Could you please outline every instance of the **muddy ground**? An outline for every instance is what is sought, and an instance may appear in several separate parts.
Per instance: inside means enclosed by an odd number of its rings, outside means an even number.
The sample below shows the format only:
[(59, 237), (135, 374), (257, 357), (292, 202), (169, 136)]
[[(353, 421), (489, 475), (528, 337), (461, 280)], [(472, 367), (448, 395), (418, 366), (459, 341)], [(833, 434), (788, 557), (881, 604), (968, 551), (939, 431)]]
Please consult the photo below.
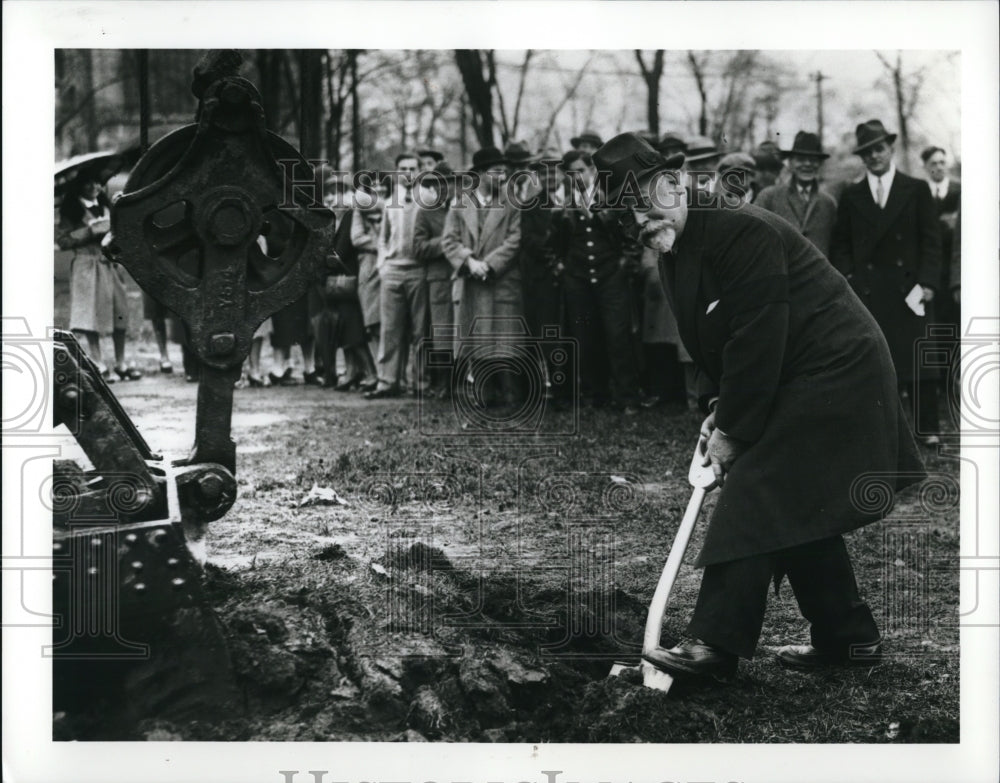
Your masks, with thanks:
[[(939, 478), (930, 491), (907, 491), (888, 520), (847, 537), (862, 589), (886, 635), (888, 661), (879, 668), (809, 674), (784, 671), (773, 660), (774, 647), (809, 637), (787, 585), (771, 600), (757, 654), (727, 686), (676, 683), (668, 695), (641, 687), (636, 677), (606, 678), (613, 660), (637, 661), (647, 605), (690, 493), (685, 477), (700, 418), (679, 408), (659, 408), (628, 418), (608, 409), (545, 414), (546, 435), (526, 437), (461, 429), (450, 403), (401, 400), (366, 402), (357, 395), (301, 387), (237, 390), (233, 426), (238, 449), (239, 496), (230, 514), (210, 527), (206, 590), (230, 649), (239, 696), (232, 710), (216, 719), (170, 720), (156, 714), (117, 730), (118, 738), (208, 740), (566, 742), (953, 742), (959, 741), (958, 552), (957, 460), (926, 451), (928, 469)], [(193, 432), (196, 387), (179, 376), (153, 376), (113, 387), (153, 448), (185, 454)], [(668, 608), (664, 642), (683, 633), (701, 573), (684, 567)], [(56, 737), (94, 738), (86, 717), (59, 716)], [(148, 343), (136, 349), (140, 364), (155, 365)], [(699, 528), (685, 560), (691, 564), (700, 546)]]

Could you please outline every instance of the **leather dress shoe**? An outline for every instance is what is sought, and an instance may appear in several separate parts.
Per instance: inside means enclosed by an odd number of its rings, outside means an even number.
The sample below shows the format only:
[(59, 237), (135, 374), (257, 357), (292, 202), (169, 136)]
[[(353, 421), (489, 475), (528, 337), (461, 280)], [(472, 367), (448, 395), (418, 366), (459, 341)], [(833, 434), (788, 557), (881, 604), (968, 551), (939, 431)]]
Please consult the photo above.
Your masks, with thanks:
[(872, 643), (851, 645), (847, 650), (829, 651), (820, 650), (810, 645), (786, 645), (775, 651), (778, 662), (786, 667), (803, 670), (814, 670), (834, 666), (865, 666), (869, 667), (877, 665), (882, 662), (882, 640)]
[(670, 649), (659, 648), (642, 653), (642, 657), (658, 668), (672, 674), (723, 677), (728, 677), (735, 673), (738, 665), (738, 656), (727, 652), (696, 639), (682, 642)]
[(402, 390), (397, 386), (392, 386), (374, 390), (364, 394), (364, 399), (371, 400), (391, 398), (396, 398), (402, 396)]

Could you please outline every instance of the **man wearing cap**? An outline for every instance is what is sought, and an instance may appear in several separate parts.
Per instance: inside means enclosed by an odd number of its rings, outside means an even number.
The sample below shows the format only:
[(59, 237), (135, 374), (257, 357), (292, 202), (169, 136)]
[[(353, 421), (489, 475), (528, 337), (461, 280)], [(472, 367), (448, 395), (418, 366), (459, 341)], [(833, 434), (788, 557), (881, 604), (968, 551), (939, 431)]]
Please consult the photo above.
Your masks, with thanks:
[(523, 319), (521, 274), (517, 258), (520, 241), (520, 213), (507, 199), (504, 189), (507, 162), (499, 148), (487, 147), (473, 154), (471, 173), (475, 182), (475, 190), (467, 191), (463, 188), (447, 214), (441, 246), (456, 275), (455, 296), (455, 318), (458, 334), (456, 358), (460, 366), (474, 348), (479, 359), (466, 377), (481, 394), (486, 403), (514, 403), (518, 392), (516, 379), (508, 372), (497, 372), (500, 388), (479, 386), (484, 361), (490, 361), (490, 344), (499, 349), (501, 343), (521, 340), (525, 335), (514, 332)]
[[(613, 401), (628, 414), (637, 413), (639, 379), (631, 333), (631, 295), (629, 279), (638, 261), (638, 248), (626, 244), (616, 222), (605, 211), (594, 212), (597, 189), (597, 170), (590, 155), (573, 149), (563, 156), (562, 167), (570, 178), (570, 202), (554, 219), (552, 247), (565, 269), (562, 274), (569, 334), (577, 339), (580, 352), (583, 391), (596, 407), (602, 407)], [(610, 379), (606, 370), (610, 365)]]
[(752, 203), (756, 194), (755, 186), (756, 164), (752, 156), (742, 152), (727, 153), (720, 161), (717, 168), (719, 193), (727, 203)]
[(595, 132), (591, 130), (586, 130), (578, 136), (572, 137), (570, 141), (572, 149), (586, 154), (591, 154), (599, 148), (603, 143), (602, 138)]
[(684, 160), (684, 170), (687, 174), (688, 186), (695, 195), (701, 194), (702, 199), (714, 193), (717, 174), (717, 166), (723, 154), (712, 139), (704, 136), (696, 136), (688, 139)]
[(783, 219), (753, 205), (689, 207), (691, 196), (679, 182), (680, 157), (667, 160), (629, 133), (610, 140), (594, 157), (607, 180), (608, 202), (613, 205), (631, 202), (633, 227), (644, 245), (660, 250), (659, 269), (664, 288), (675, 305), (681, 336), (701, 371), (702, 400), (708, 415), (702, 426), (701, 448), (721, 487), (697, 563), (705, 572), (686, 640), (671, 649), (649, 653), (652, 664), (681, 675), (727, 675), (735, 671), (738, 657), (752, 657), (762, 626), (769, 584), (787, 576), (803, 615), (811, 624), (811, 644), (783, 646), (777, 653), (781, 664), (809, 670), (831, 665), (874, 664), (881, 658), (881, 639), (875, 620), (860, 596), (842, 534), (884, 517), (891, 502), (875, 508), (860, 501), (873, 482), (887, 492), (915, 482), (924, 472), (900, 406), (889, 350), (877, 324), (844, 280), (815, 247)]
[(822, 150), (819, 138), (816, 134), (800, 131), (796, 136), (791, 149), (781, 153), (787, 159), (791, 173), (791, 180), (786, 184), (771, 186), (759, 194), (755, 204), (779, 215), (792, 224), (826, 256), (830, 255), (830, 244), (837, 216), (837, 205), (834, 199), (819, 187), (819, 172), (823, 162), (829, 155)]
[(855, 154), (860, 156), (867, 170), (866, 178), (846, 188), (841, 196), (829, 259), (845, 276), (882, 329), (890, 348), (901, 391), (909, 397), (917, 430), (926, 446), (938, 444), (937, 377), (927, 368), (916, 368), (914, 358), (917, 341), (926, 334), (926, 325), (933, 322), (933, 298), (940, 283), (941, 245), (939, 223), (930, 191), (926, 183), (897, 171), (893, 158), (895, 134), (889, 134), (878, 119), (857, 125)]
[[(380, 313), (381, 329), (377, 361), (378, 385), (373, 391), (366, 393), (366, 400), (400, 396), (402, 392), (400, 383), (408, 358), (407, 337), (419, 353), (419, 342), (425, 334), (428, 314), (426, 271), (424, 264), (417, 259), (414, 246), (414, 227), (419, 208), (414, 192), (415, 179), (419, 168), (418, 156), (411, 152), (403, 152), (396, 156), (396, 182), (385, 208), (378, 240), (378, 268), (381, 281), (380, 294)], [(422, 361), (418, 354), (414, 362), (414, 392), (419, 392), (424, 386)]]
[[(430, 322), (430, 348), (440, 355), (451, 354), (454, 346), (454, 311), (452, 293), (453, 270), (442, 248), (442, 236), (449, 207), (455, 196), (456, 174), (446, 162), (440, 161), (432, 171), (421, 176), (430, 193), (430, 203), (421, 206), (415, 221), (414, 242), (416, 258), (426, 264)], [(436, 361), (428, 369), (430, 393), (446, 399), (451, 393), (451, 373), (445, 363)]]
[(677, 131), (666, 131), (657, 143), (650, 145), (655, 147), (658, 152), (666, 158), (670, 157), (678, 153), (687, 153), (688, 149), (688, 144), (684, 137)]
[(539, 157), (531, 152), (524, 142), (509, 142), (504, 149), (503, 155), (507, 163), (506, 195), (512, 199), (516, 207), (523, 207), (533, 197), (537, 181), (531, 169), (532, 164), (538, 161)]
[(780, 150), (774, 142), (767, 140), (760, 144), (752, 154), (756, 164), (757, 173), (755, 181), (758, 195), (768, 187), (779, 183), (783, 169), (783, 163)]
[(444, 160), (444, 155), (438, 151), (430, 148), (426, 148), (417, 151), (421, 171), (431, 171), (435, 169), (436, 165)]

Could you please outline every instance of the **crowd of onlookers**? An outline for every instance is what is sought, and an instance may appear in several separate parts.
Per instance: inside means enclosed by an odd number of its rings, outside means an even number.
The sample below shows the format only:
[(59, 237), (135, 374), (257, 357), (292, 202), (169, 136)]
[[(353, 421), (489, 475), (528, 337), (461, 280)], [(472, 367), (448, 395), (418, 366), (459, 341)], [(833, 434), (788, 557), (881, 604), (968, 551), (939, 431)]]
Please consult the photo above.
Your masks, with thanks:
[[(480, 406), (516, 405), (531, 393), (517, 349), (530, 341), (543, 394), (557, 408), (579, 399), (593, 407), (616, 406), (628, 414), (671, 401), (694, 406), (693, 364), (680, 339), (672, 306), (659, 281), (657, 250), (640, 246), (621, 210), (603, 208), (594, 154), (603, 141), (589, 130), (572, 139), (572, 150), (532, 152), (524, 143), (477, 150), (467, 170), (455, 171), (440, 151), (428, 149), (399, 153), (392, 172), (331, 173), (323, 179), (325, 204), (336, 214), (336, 262), (300, 300), (275, 313), (258, 329), (240, 386), (256, 387), (313, 384), (376, 399), (411, 394), (446, 398), (461, 393)], [(959, 184), (949, 179), (946, 151), (932, 146), (922, 152), (926, 183), (896, 170), (893, 135), (874, 119), (857, 126), (855, 150), (868, 172), (863, 180), (844, 189), (838, 200), (823, 187), (822, 166), (828, 157), (817, 134), (801, 131), (787, 150), (768, 142), (749, 152), (721, 150), (710, 138), (643, 134), (651, 150), (682, 167), (693, 204), (755, 205), (787, 219), (841, 271), (882, 326), (893, 354), (902, 394), (918, 400), (927, 421), (936, 421), (938, 379), (914, 366), (913, 342), (927, 323), (959, 323)], [(67, 194), (60, 212), (59, 246), (77, 251), (72, 265), (70, 327), (86, 337), (86, 347), (108, 378), (134, 379), (141, 374), (125, 362), (123, 272), (102, 258), (99, 245), (108, 228), (109, 203), (99, 184), (89, 179)], [(163, 373), (174, 371), (166, 345), (170, 336), (184, 344), (184, 324), (169, 325), (168, 313), (147, 296), (145, 316), (153, 322)], [(263, 260), (279, 258), (291, 230), (277, 214), (257, 241)], [(99, 335), (114, 335), (115, 363), (109, 368), (101, 360)], [(198, 360), (185, 348), (184, 376), (197, 381)], [(292, 346), (301, 351), (301, 376), (293, 370)], [(273, 348), (269, 367), (261, 363), (265, 341)], [(567, 337), (576, 355), (566, 359)]]

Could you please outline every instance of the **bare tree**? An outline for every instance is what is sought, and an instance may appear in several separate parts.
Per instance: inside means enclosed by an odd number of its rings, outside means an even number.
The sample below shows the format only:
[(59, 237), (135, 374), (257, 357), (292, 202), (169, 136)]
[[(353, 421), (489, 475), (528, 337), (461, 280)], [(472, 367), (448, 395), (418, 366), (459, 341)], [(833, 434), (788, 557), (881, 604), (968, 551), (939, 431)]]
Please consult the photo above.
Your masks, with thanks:
[[(558, 118), (566, 104), (574, 98), (593, 59), (593, 55), (591, 54), (567, 85), (565, 83), (563, 96), (553, 109), (545, 128), (539, 139), (539, 146), (543, 148), (547, 146)], [(557, 136), (557, 146), (563, 146)]]
[(647, 88), (647, 105), (648, 129), (653, 135), (658, 137), (660, 132), (659, 123), (659, 97), (660, 83), (664, 66), (664, 50), (655, 50), (652, 65), (647, 67), (642, 54), (641, 50), (636, 49), (635, 54), (642, 76)]
[[(494, 146), (493, 90), (491, 77), (484, 72), (490, 59), (483, 50), (473, 49), (456, 49), (455, 60), (462, 77), (468, 102), (468, 107), (471, 112), (471, 122), (480, 147)], [(495, 78), (495, 72), (491, 75)]]
[(708, 97), (705, 72), (711, 52), (703, 52), (700, 58), (693, 51), (687, 50), (687, 61), (692, 75), (695, 81), (700, 100), (700, 108), (698, 120), (698, 134), (704, 136), (708, 135)]
[(907, 75), (904, 71), (901, 51), (897, 51), (894, 63), (881, 53), (876, 51), (876, 56), (882, 64), (890, 81), (890, 88), (895, 101), (899, 138), (903, 161), (909, 169), (911, 141), (908, 122), (913, 118), (926, 77), (927, 65)]

